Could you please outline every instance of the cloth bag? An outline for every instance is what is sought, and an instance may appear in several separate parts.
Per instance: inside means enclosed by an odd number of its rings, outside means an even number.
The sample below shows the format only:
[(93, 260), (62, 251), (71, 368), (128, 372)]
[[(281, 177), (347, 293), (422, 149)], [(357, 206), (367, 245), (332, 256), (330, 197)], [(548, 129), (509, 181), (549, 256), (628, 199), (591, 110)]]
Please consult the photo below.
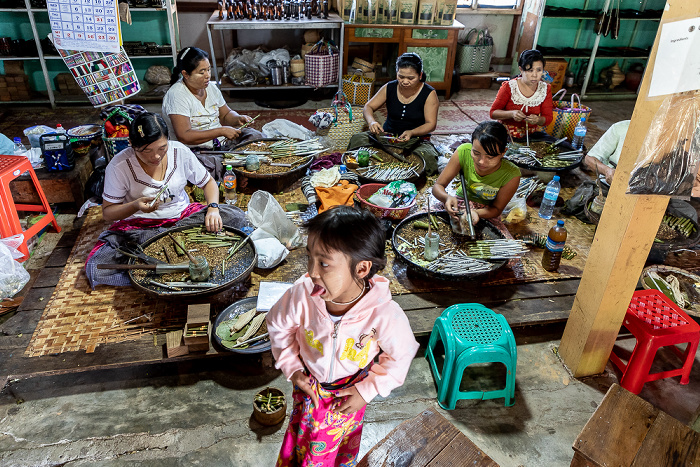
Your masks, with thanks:
[[(490, 35), (483, 30), (479, 30), (472, 28), (468, 33), (465, 39), (465, 43), (458, 43), (457, 60), (457, 66), (459, 73), (483, 73), (488, 72), (493, 51), (493, 41)], [(476, 38), (474, 44), (469, 44), (475, 32)]]
[(363, 70), (356, 70), (354, 74), (348, 74), (343, 76), (342, 81), (342, 90), (347, 97), (349, 102), (356, 105), (365, 105), (371, 97), (374, 83), (374, 79), (366, 77), (365, 78)]
[(341, 90), (335, 94), (331, 107), (327, 108), (318, 109), (317, 112), (327, 112), (333, 115), (333, 121), (328, 130), (327, 136), (333, 143), (333, 151), (345, 152), (353, 135), (364, 131), (366, 124), (362, 111), (362, 107), (358, 106), (353, 106), (349, 103), (346, 95)]
[(329, 42), (321, 40), (315, 44), (311, 50), (304, 56), (305, 76), (305, 81), (307, 85), (319, 88), (333, 83), (337, 83), (339, 70), (339, 51), (337, 47)]
[[(546, 132), (555, 138), (567, 137), (570, 141), (573, 137), (574, 131), (581, 119), (585, 117), (587, 121), (591, 112), (590, 108), (581, 104), (580, 97), (576, 94), (572, 94), (570, 102), (564, 101), (566, 90), (562, 89), (553, 96), (553, 118), (550, 124), (546, 127)], [(562, 94), (561, 99), (555, 100), (559, 94)], [(574, 102), (575, 98), (579, 102)]]

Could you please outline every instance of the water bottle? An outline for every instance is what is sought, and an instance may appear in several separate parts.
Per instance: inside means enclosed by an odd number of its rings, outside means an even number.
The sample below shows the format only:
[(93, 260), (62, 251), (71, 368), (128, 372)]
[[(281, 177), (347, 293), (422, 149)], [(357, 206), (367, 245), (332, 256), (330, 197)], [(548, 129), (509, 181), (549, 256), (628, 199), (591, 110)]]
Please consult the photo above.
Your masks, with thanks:
[(230, 204), (235, 205), (237, 201), (237, 195), (236, 191), (237, 183), (236, 176), (232, 169), (231, 165), (226, 165), (226, 171), (223, 178), (224, 188), (224, 199), (226, 204)]
[(344, 164), (340, 164), (339, 167), (339, 172), (341, 175), (347, 173), (347, 166)]
[(585, 123), (586, 120), (584, 116), (580, 121), (576, 127), (575, 126), (574, 135), (572, 139), (572, 145), (575, 149), (579, 150), (583, 150), (583, 144), (584, 140), (587, 130)]
[(550, 219), (552, 216), (554, 207), (558, 198), (559, 192), (561, 187), (559, 181), (560, 177), (556, 174), (551, 181), (547, 184), (539, 210), (538, 215), (544, 219)]
[(22, 144), (21, 139), (20, 137), (16, 137), (13, 139), (14, 145), (14, 152), (13, 150), (14, 155), (21, 156), (25, 156), (27, 151), (27, 148)]
[(556, 225), (551, 228), (549, 232), (544, 251), (541, 264), (544, 269), (551, 272), (556, 271), (559, 267), (567, 236), (567, 232), (563, 220), (558, 220)]

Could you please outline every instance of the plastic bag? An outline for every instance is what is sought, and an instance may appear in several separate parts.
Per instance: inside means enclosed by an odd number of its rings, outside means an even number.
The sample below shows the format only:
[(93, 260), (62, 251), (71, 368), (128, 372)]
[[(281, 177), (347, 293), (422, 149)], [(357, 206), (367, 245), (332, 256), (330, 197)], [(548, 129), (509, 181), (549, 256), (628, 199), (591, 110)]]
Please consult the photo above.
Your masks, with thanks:
[(23, 257), (23, 254), (16, 249), (23, 242), (23, 234), (18, 234), (7, 238), (0, 239), (0, 299), (11, 298), (23, 288), (30, 279), (30, 275), (16, 259)]
[(271, 234), (262, 229), (256, 229), (250, 236), (251, 241), (253, 241), (258, 257), (257, 268), (267, 269), (275, 267), (285, 259), (289, 253), (289, 250), (276, 238)]
[(678, 95), (666, 98), (654, 117), (630, 177), (627, 193), (634, 194), (655, 194), (682, 197), (690, 197), (700, 160), (700, 100), (693, 96)]
[(313, 134), (311, 131), (300, 125), (285, 119), (277, 119), (263, 125), (262, 132), (265, 137), (272, 138), (278, 137), (293, 138), (304, 140), (312, 139)]
[(49, 127), (45, 125), (36, 125), (23, 130), (24, 135), (28, 137), (31, 147), (36, 148), (40, 148), (40, 136), (47, 133), (52, 133), (56, 131), (56, 129)]
[(259, 190), (252, 195), (248, 205), (248, 216), (253, 225), (258, 229), (261, 229), (278, 239), (281, 242), (289, 249), (293, 249), (297, 247), (301, 244), (301, 235), (298, 229), (291, 220), (288, 219), (284, 211), (276, 199), (269, 193), (265, 191)]
[(373, 199), (380, 203), (384, 202), (383, 196), (390, 196), (393, 200), (390, 206), (382, 206), (394, 208), (405, 206), (411, 203), (418, 193), (414, 184), (406, 181), (399, 180), (390, 183), (373, 194), (367, 201), (376, 205), (381, 206), (381, 204), (377, 204)]
[(526, 199), (521, 197), (513, 197), (504, 209), (501, 215), (504, 222), (509, 223), (517, 223), (522, 221), (526, 219), (527, 213), (527, 208)]

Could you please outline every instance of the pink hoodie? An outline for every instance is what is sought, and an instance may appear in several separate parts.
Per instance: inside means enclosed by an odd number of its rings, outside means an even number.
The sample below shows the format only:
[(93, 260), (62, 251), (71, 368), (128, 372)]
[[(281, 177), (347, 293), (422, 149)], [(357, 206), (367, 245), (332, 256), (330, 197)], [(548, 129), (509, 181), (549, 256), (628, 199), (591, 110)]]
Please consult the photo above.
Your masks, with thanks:
[(332, 322), (327, 312), (325, 302), (319, 297), (312, 297), (313, 284), (307, 273), (297, 281), (270, 310), (266, 319), (277, 368), (282, 370), (289, 381), (293, 373), (306, 367), (320, 382), (329, 383), (354, 374), (371, 363), (380, 351), (379, 362), (372, 366), (367, 377), (355, 386), (365, 402), (370, 402), (378, 393), (385, 398), (393, 389), (402, 385), (419, 346), (414, 336), (405, 313), (391, 298), (388, 279), (376, 275), (370, 280), (370, 291), (336, 323)]

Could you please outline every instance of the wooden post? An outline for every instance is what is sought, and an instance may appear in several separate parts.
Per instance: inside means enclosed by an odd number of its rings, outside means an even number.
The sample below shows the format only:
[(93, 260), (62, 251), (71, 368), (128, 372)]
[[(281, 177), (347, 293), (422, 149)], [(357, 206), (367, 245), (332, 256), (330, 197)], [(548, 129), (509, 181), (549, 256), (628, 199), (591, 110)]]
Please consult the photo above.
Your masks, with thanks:
[[(661, 30), (660, 26), (653, 46), (618, 166), (587, 261), (581, 281), (559, 349), (562, 358), (576, 378), (601, 373), (604, 369), (617, 336), (626, 311), (668, 203), (669, 197), (656, 195), (644, 196), (625, 194), (630, 174), (654, 116), (664, 99), (646, 100), (656, 58)], [(700, 1), (668, 0), (660, 24), (700, 16)]]

